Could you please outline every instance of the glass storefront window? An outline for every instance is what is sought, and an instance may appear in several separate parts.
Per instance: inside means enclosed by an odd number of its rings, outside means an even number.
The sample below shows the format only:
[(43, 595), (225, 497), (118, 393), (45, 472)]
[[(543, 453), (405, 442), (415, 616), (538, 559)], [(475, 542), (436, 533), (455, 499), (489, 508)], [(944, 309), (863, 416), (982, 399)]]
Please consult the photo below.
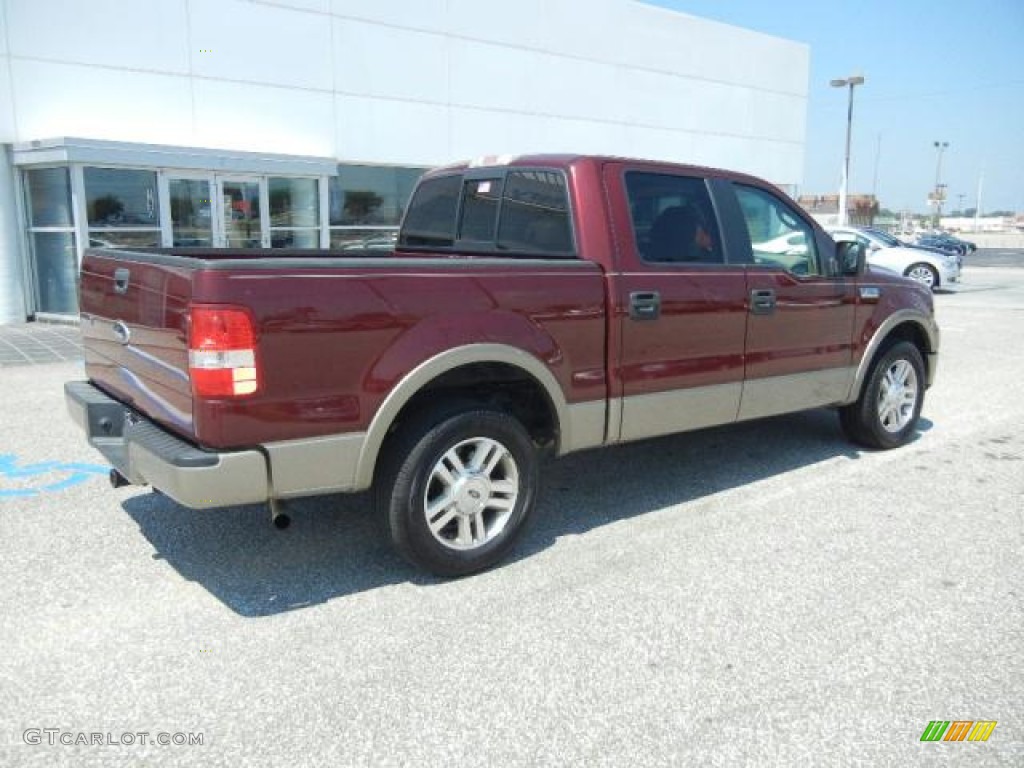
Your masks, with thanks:
[(320, 239), (319, 222), (319, 180), (312, 178), (284, 178), (270, 177), (268, 181), (268, 189), (271, 235), (271, 248), (318, 248)]
[(330, 249), (335, 250), (346, 250), (350, 249), (392, 251), (396, 244), (397, 232), (391, 228), (366, 229), (354, 228), (344, 228), (342, 229), (332, 229), (330, 233)]
[(73, 234), (69, 232), (33, 232), (32, 239), (36, 284), (36, 312), (62, 314), (76, 314), (78, 310), (78, 275), (77, 258)]
[(65, 167), (27, 170), (25, 176), (31, 227), (36, 228), (48, 227), (67, 228), (73, 227), (73, 220), (69, 176), (69, 169)]
[(213, 247), (213, 229), (210, 181), (206, 179), (170, 178), (168, 185), (172, 228), (172, 244), (176, 247)]
[(88, 223), (91, 228), (159, 228), (160, 224), (156, 174), (151, 171), (85, 167), (84, 172), (84, 183), (87, 203)]
[(160, 245), (161, 234), (159, 230), (151, 231), (118, 231), (104, 230), (100, 231), (90, 230), (88, 247), (95, 248), (126, 248), (155, 247)]
[(271, 227), (286, 227), (290, 228), (317, 227), (319, 223), (319, 185), (317, 179), (307, 178), (272, 178), (268, 179), (268, 187)]
[(422, 168), (405, 168), (341, 165), (338, 176), (329, 179), (330, 226), (398, 226), (415, 183), (426, 169)]

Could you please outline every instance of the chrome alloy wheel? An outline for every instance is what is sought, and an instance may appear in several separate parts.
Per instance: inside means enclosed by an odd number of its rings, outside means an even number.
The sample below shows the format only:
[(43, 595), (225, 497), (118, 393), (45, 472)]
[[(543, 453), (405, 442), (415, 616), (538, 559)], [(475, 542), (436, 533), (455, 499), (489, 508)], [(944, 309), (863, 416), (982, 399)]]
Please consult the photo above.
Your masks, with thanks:
[(490, 438), (476, 437), (461, 442), (447, 451), (431, 470), (424, 494), (424, 511), (428, 528), (435, 539), (448, 548), (465, 551), (482, 547), (501, 533), (510, 519), (520, 491), (518, 467), (511, 453), (504, 445)]
[(907, 276), (916, 281), (930, 288), (934, 288), (936, 281), (936, 275), (933, 269), (927, 265), (922, 264), (918, 264), (907, 272)]
[(886, 371), (879, 390), (877, 409), (880, 424), (888, 433), (898, 433), (907, 425), (914, 416), (919, 393), (918, 379), (914, 367), (906, 359), (897, 359)]

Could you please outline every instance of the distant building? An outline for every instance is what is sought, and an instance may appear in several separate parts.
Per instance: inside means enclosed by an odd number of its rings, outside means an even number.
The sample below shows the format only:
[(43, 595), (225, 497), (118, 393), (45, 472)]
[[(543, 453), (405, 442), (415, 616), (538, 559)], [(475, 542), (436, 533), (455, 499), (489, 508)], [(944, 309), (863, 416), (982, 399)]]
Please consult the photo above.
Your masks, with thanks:
[[(799, 205), (821, 224), (826, 226), (839, 224), (839, 195), (801, 195), (797, 201)], [(875, 195), (847, 195), (847, 219), (846, 223), (857, 226), (872, 226), (879, 211), (879, 205)]]

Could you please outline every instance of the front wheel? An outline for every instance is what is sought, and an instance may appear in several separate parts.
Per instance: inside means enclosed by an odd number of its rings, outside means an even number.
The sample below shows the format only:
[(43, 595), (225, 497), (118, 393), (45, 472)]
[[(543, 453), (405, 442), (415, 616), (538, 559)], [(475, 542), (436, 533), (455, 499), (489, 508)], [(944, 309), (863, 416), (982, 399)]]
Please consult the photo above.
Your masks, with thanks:
[(924, 263), (914, 263), (903, 274), (931, 289), (933, 289), (939, 286), (939, 276), (935, 268), (928, 264)]
[(923, 359), (917, 347), (910, 342), (899, 342), (884, 350), (873, 366), (859, 399), (855, 403), (840, 408), (840, 421), (844, 431), (851, 440), (872, 448), (883, 449), (895, 448), (908, 442), (916, 427), (923, 404), (925, 377)]
[(537, 454), (531, 438), (519, 421), (504, 412), (482, 407), (452, 415), (420, 419), (404, 428), (389, 446), (384, 468), (377, 482), (376, 494), (379, 511), (385, 516), (392, 544), (411, 563), (442, 576), (463, 576), (493, 566), (509, 552), (527, 522), (534, 507), (538, 481)]

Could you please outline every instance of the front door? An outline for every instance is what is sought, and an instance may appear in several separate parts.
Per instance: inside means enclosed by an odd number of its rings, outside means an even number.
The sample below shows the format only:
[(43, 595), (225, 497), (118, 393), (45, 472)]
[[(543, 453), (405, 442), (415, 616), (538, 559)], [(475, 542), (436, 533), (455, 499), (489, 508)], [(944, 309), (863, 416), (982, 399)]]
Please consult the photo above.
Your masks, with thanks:
[(835, 274), (837, 269), (826, 241), (818, 239), (814, 227), (784, 197), (759, 187), (735, 183), (731, 185), (734, 195), (728, 216), (733, 229), (745, 235), (743, 249), (747, 267), (747, 295), (748, 307), (744, 383), (739, 419), (755, 418), (837, 403), (847, 396), (853, 377), (852, 350), (856, 295), (854, 279)]
[(231, 248), (254, 248), (269, 247), (269, 229), (266, 222), (268, 217), (266, 197), (263, 193), (264, 181), (258, 177), (217, 177), (218, 210), (220, 229), (219, 246)]
[(169, 201), (169, 209), (164, 215), (163, 220), (170, 223), (165, 231), (165, 244), (177, 247), (212, 247), (215, 243), (215, 207), (212, 194), (213, 184), (212, 178), (207, 175), (169, 177), (167, 181), (167, 191), (163, 198)]

